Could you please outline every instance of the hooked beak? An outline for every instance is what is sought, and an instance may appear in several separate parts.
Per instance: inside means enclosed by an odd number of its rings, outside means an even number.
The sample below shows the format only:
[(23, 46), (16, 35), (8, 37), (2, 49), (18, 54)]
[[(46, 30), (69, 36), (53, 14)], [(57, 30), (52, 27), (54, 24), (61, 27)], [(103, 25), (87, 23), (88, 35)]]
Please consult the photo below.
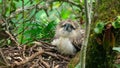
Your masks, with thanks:
[(72, 25), (70, 24), (65, 24), (64, 27), (64, 31), (66, 31), (71, 32), (72, 30)]

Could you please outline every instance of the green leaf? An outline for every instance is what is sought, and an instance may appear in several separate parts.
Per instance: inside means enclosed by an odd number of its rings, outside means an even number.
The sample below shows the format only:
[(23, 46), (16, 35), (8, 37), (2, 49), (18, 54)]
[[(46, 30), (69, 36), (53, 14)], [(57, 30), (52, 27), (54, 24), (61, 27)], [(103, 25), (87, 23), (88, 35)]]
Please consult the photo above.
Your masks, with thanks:
[(0, 0), (0, 4), (2, 1), (3, 0)]
[(102, 33), (102, 32), (104, 28), (104, 24), (105, 26), (104, 22), (98, 22), (95, 28), (94, 27), (94, 32), (98, 34), (101, 33)]
[(116, 21), (112, 23), (113, 27), (116, 28), (120, 28), (120, 21)]
[(52, 31), (56, 29), (55, 28), (56, 22), (54, 21), (52, 21), (48, 23), (45, 28), (44, 27), (42, 32), (44, 33), (42, 33), (44, 38), (47, 37), (48, 38), (49, 37), (53, 37), (54, 35), (54, 31)]
[(37, 3), (41, 0), (33, 0)]
[(61, 4), (60, 2), (54, 2), (53, 4), (53, 8), (59, 8)]
[(120, 20), (120, 16), (117, 16), (118, 20)]
[(113, 22), (112, 23), (113, 27), (116, 28), (120, 28), (120, 16), (117, 16), (117, 20)]
[(116, 68), (120, 68), (120, 64), (114, 64)]
[(61, 11), (61, 15), (62, 19), (66, 19), (69, 18), (69, 17), (71, 13), (71, 11), (69, 10), (64, 9)]
[(44, 30), (47, 32), (48, 32), (53, 29), (55, 28), (55, 23), (56, 22), (53, 21), (49, 22), (49, 23), (45, 28)]
[(120, 47), (113, 47), (113, 50), (120, 52)]
[(19, 0), (15, 0), (13, 1), (19, 2)]
[(79, 62), (76, 66), (75, 68), (81, 68), (81, 63)]

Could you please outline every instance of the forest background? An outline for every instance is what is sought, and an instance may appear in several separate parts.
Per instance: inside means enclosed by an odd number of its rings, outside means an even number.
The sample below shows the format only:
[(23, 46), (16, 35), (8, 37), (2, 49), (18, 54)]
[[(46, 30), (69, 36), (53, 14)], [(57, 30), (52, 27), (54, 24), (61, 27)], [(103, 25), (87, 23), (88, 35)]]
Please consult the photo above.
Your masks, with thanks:
[[(86, 23), (91, 26), (89, 35), (88, 41), (87, 48), (86, 52), (88, 56), (86, 57), (86, 61), (91, 61), (87, 63), (87, 67), (90, 68), (94, 67), (92, 66), (99, 68), (105, 68), (109, 66), (109, 68), (113, 68), (114, 66), (119, 68), (120, 67), (119, 62), (118, 60), (115, 63), (117, 64), (112, 64), (116, 57), (118, 59), (120, 58), (118, 54), (119, 54), (120, 50), (119, 46), (120, 44), (120, 9), (119, 11), (120, 5), (120, 1), (109, 0), (88, 0), (89, 6), (90, 6), (88, 10), (92, 13), (89, 14), (93, 15), (87, 19), (89, 19), (92, 21), (87, 21), (86, 16), (87, 13), (89, 13), (86, 9), (85, 4), (84, 0), (0, 0), (0, 9), (1, 7), (0, 14), (0, 47), (3, 48), (7, 45), (8, 46), (13, 46), (11, 47), (18, 46), (16, 47), (22, 46), (22, 47), (26, 45), (30, 47), (33, 45), (34, 41), (39, 41), (47, 43), (50, 43), (53, 39), (55, 32), (55, 27), (60, 21), (69, 19), (74, 20), (75, 20), (80, 24), (82, 28), (84, 28), (88, 25)], [(113, 50), (117, 51), (117, 56), (113, 54), (114, 51)], [(1, 53), (2, 57), (3, 56), (2, 54), (2, 50)], [(97, 61), (100, 61), (98, 64)], [(87, 23), (90, 22), (92, 23)], [(110, 58), (113, 57), (115, 58)]]

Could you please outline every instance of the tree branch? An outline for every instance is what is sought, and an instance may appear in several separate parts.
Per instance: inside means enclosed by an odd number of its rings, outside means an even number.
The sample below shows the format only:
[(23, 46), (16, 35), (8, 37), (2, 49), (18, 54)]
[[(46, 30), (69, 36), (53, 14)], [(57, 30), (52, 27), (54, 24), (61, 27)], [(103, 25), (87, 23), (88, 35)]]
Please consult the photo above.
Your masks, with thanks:
[(17, 9), (16, 10), (15, 12), (11, 13), (11, 15), (7, 18), (9, 19), (13, 18), (18, 14), (22, 13), (23, 11), (24, 10), (24, 11), (31, 10), (35, 8), (40, 9), (42, 9), (46, 6), (39, 5), (39, 3), (35, 4), (37, 5), (33, 5), (28, 7), (29, 6), (24, 6), (24, 9), (22, 7)]
[[(85, 10), (86, 18), (86, 22), (85, 35), (83, 45), (81, 51), (80, 61), (81, 63), (81, 68), (85, 68), (86, 64), (86, 54), (88, 42), (90, 32), (91, 18), (92, 4), (92, 0), (89, 1), (91, 1), (89, 4), (87, 0), (83, 0), (85, 1)], [(88, 5), (90, 4), (90, 6)]]

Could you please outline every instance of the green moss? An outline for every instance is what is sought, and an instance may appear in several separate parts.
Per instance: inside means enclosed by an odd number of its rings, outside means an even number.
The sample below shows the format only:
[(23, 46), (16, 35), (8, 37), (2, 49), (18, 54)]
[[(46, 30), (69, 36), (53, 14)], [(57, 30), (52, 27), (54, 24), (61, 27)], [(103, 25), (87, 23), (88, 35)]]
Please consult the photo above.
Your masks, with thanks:
[(87, 54), (86, 63), (87, 63), (86, 68), (114, 68), (113, 63), (114, 56), (114, 52), (112, 50), (111, 53), (107, 53), (103, 46), (103, 44), (98, 43), (97, 39), (98, 40), (97, 38), (102, 39), (103, 38), (102, 34), (97, 35), (99, 34), (95, 35), (97, 34), (93, 34), (91, 37), (90, 35), (89, 42), (87, 50)]

